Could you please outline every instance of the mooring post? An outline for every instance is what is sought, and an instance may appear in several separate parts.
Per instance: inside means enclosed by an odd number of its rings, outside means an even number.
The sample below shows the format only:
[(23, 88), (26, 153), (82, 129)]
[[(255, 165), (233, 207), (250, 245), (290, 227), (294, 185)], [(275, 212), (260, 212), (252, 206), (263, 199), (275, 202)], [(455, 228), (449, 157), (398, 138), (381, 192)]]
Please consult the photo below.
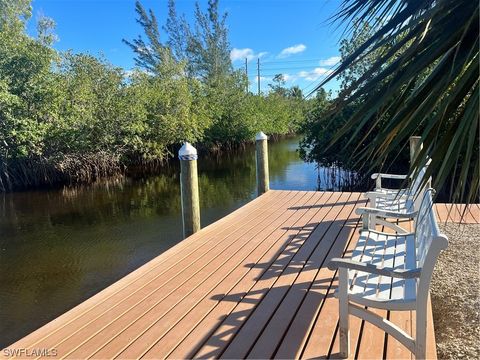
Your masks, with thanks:
[(200, 210), (198, 185), (197, 164), (197, 150), (189, 143), (186, 141), (179, 151), (179, 155), (181, 170), (180, 177), (181, 199), (182, 209), (183, 231), (184, 238), (185, 238), (200, 230)]
[[(421, 137), (419, 136), (412, 136), (409, 138), (410, 148), (410, 167), (412, 168), (413, 165), (416, 159), (416, 158), (422, 149), (423, 145), (421, 141)], [(431, 177), (427, 180), (426, 187), (426, 188), (430, 188), (431, 186)]]
[(410, 146), (410, 166), (412, 167), (414, 163), (416, 157), (420, 151), (422, 147), (421, 138), (420, 136), (411, 136), (409, 140)]
[(262, 132), (256, 133), (256, 166), (257, 188), (258, 197), (269, 190), (269, 180), (268, 157), (268, 137)]

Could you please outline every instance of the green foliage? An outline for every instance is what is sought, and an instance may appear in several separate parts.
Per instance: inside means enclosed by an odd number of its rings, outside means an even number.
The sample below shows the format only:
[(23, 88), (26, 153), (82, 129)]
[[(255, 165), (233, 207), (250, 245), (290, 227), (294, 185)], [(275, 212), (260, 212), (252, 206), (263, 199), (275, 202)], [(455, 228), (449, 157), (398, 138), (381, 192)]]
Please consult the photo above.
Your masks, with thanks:
[[(342, 62), (352, 54), (372, 35), (374, 30), (368, 22), (362, 22), (358, 20), (355, 20), (352, 27), (350, 37), (341, 40), (339, 50)], [(350, 67), (338, 75), (339, 80), (341, 81), (340, 88), (341, 91), (347, 91), (351, 84), (356, 81), (368, 71), (371, 65), (376, 59), (380, 55), (380, 51), (369, 53), (369, 54), (356, 62)]]
[(343, 116), (337, 116), (334, 121), (330, 121), (326, 116), (327, 111), (331, 101), (327, 92), (323, 89), (319, 89), (316, 94), (315, 98), (309, 101), (308, 111), (306, 116), (306, 120), (302, 127), (302, 132), (304, 136), (300, 143), (300, 156), (306, 161), (313, 162), (317, 162), (324, 166), (330, 166), (339, 162), (342, 166), (348, 165), (343, 161), (349, 159), (343, 154), (339, 153), (342, 149), (341, 145), (334, 148), (328, 149), (329, 142), (333, 133), (339, 124), (338, 123), (345, 121)]
[(40, 43), (47, 46), (51, 46), (55, 42), (59, 39), (55, 33), (56, 24), (54, 20), (48, 17), (44, 16), (40, 16), (37, 22), (37, 36)]
[[(373, 161), (360, 161), (356, 155), (368, 147), (385, 125), (389, 117), (388, 113), (378, 119), (376, 125), (368, 131), (364, 129), (357, 133), (357, 129), (353, 126), (348, 126), (349, 120), (358, 110), (367, 98), (369, 94), (362, 94), (353, 102), (340, 108), (334, 108), (335, 100), (329, 99), (324, 90), (320, 88), (314, 101), (310, 102), (305, 121), (302, 125), (302, 130), (304, 137), (300, 145), (300, 154), (305, 161), (316, 162), (324, 166), (338, 166), (353, 171), (365, 180), (373, 170)], [(350, 86), (368, 73), (371, 65), (382, 52), (386, 52), (391, 48), (391, 44), (385, 43), (381, 48), (360, 59), (347, 69), (337, 76), (341, 82), (340, 89), (341, 94), (350, 90)], [(375, 31), (367, 22), (355, 20), (352, 26), (351, 36), (341, 40), (339, 49), (342, 62), (349, 58)], [(390, 171), (399, 172), (408, 172), (408, 151), (401, 151), (404, 144), (398, 144), (395, 150), (384, 161), (390, 165)], [(342, 135), (338, 136), (339, 129), (344, 129)], [(351, 141), (357, 135), (358, 142)], [(364, 183), (358, 183), (359, 187), (363, 187)]]
[(190, 26), (183, 15), (180, 18), (177, 14), (174, 0), (169, 0), (168, 7), (168, 18), (164, 28), (169, 38), (163, 44), (160, 38), (159, 26), (155, 15), (152, 9), (146, 10), (140, 2), (136, 1), (137, 22), (142, 26), (146, 36), (146, 41), (140, 36), (132, 41), (122, 40), (133, 50), (136, 55), (135, 59), (137, 66), (155, 74), (162, 65), (164, 50), (168, 48), (176, 61), (186, 61), (188, 74), (192, 77), (202, 78), (206, 82), (214, 82), (222, 81), (224, 77), (232, 73), (232, 67), (230, 59), (230, 47), (228, 39), (228, 30), (226, 25), (227, 13), (219, 14), (219, 0), (209, 0), (207, 10), (203, 12), (198, 2), (195, 3), (194, 26)]
[(219, 14), (219, 0), (209, 0), (207, 11), (203, 13), (198, 2), (195, 5), (195, 21), (194, 32), (187, 28), (187, 58), (191, 66), (193, 75), (199, 76), (208, 82), (216, 83), (223, 80), (223, 77), (231, 73), (232, 69), (230, 58), (230, 47), (228, 39), (228, 30), (226, 25), (227, 13)]
[(268, 84), (269, 88), (270, 87), (271, 91), (277, 95), (285, 97), (288, 93), (288, 91), (285, 87), (285, 80), (283, 74), (277, 74), (272, 78), (272, 83)]
[(133, 159), (138, 158), (146, 160), (155, 160), (164, 159), (171, 155), (169, 150), (172, 145), (187, 141), (195, 143), (202, 140), (205, 129), (210, 125), (210, 121), (206, 114), (203, 103), (197, 101), (194, 97), (199, 94), (200, 85), (198, 81), (181, 76), (184, 72), (184, 64), (175, 62), (171, 56), (169, 61), (165, 61), (158, 76), (153, 76), (137, 70), (131, 77), (131, 82), (128, 88), (129, 105), (127, 109), (131, 112), (129, 117), (126, 121), (123, 143), (128, 146), (129, 157)]
[(56, 39), (54, 21), (42, 16), (37, 25), (37, 39), (26, 34), (25, 23), (30, 11), (29, 1), (19, 2), (0, 0), (0, 7), (6, 11), (0, 23), (0, 175), (0, 190), (63, 182), (89, 181), (121, 171), (126, 167), (140, 165), (146, 168), (166, 162), (182, 142), (189, 141), (207, 150), (239, 146), (254, 139), (255, 133), (261, 130), (271, 135), (289, 134), (297, 130), (303, 118), (303, 98), (299, 88), (289, 90), (281, 86), (264, 95), (256, 96), (245, 92), (246, 79), (243, 73), (232, 69), (225, 14), (219, 15), (218, 1), (211, 0), (205, 13), (196, 5), (194, 32), (183, 16), (177, 17), (174, 0), (169, 1), (168, 41), (160, 42), (160, 29), (153, 11), (144, 9), (140, 2), (135, 3), (138, 20), (144, 30), (146, 37), (124, 42), (134, 50), (137, 68), (128, 72), (112, 65), (104, 59), (87, 54), (58, 53), (51, 47)]
[[(448, 178), (452, 179), (451, 198), (478, 201), (480, 168), (478, 128), (479, 110), (479, 1), (461, 0), (456, 1), (442, 0), (401, 1), (387, 0), (345, 0), (337, 16), (337, 20), (347, 22), (354, 18), (364, 21), (376, 19), (373, 23), (374, 32), (352, 53), (348, 56), (330, 77), (334, 77), (351, 68), (358, 62), (376, 52), (380, 54), (371, 64), (366, 72), (346, 89), (335, 103), (335, 112), (360, 100), (365, 99), (335, 138), (339, 139), (352, 128), (356, 129), (350, 141), (362, 144), (376, 129), (380, 129), (366, 147), (357, 152), (357, 160), (370, 161), (380, 165), (413, 135), (421, 135), (423, 148), (412, 167), (412, 174), (427, 161), (427, 154), (432, 160), (425, 181), (433, 174), (433, 186), (438, 189), (443, 186)], [(391, 44), (387, 51), (382, 50), (385, 44)], [(383, 126), (377, 126), (383, 120)]]
[(65, 53), (62, 59), (58, 76), (62, 91), (59, 105), (60, 111), (58, 119), (53, 123), (52, 132), (47, 140), (48, 147), (53, 154), (62, 154), (107, 151), (115, 152), (117, 150), (119, 131), (122, 120), (121, 113), (122, 109), (123, 73), (121, 69), (112, 67), (104, 60), (96, 58), (90, 55)]
[(151, 72), (155, 72), (161, 65), (162, 60), (161, 55), (164, 48), (160, 40), (160, 35), (158, 23), (154, 13), (152, 10), (146, 10), (138, 0), (135, 3), (135, 9), (138, 16), (137, 21), (142, 27), (148, 40), (145, 40), (140, 36), (132, 41), (129, 41), (123, 38), (123, 42), (129, 46), (133, 50), (136, 55), (134, 59), (137, 66)]
[(177, 13), (175, 4), (175, 0), (168, 0), (168, 15), (166, 23), (164, 27), (165, 32), (168, 36), (167, 45), (171, 50), (174, 56), (178, 60), (186, 60), (187, 56), (187, 34), (189, 34), (189, 27), (184, 15), (183, 14), (180, 18)]
[(13, 28), (20, 29), (24, 27), (26, 20), (30, 19), (31, 13), (31, 0), (0, 0), (0, 30), (3, 30), (7, 27)]
[(0, 155), (2, 159), (10, 158), (14, 159), (32, 154), (40, 154), (43, 150), (42, 139), (56, 110), (51, 104), (56, 102), (55, 77), (50, 70), (54, 57), (54, 52), (23, 33), (23, 29), (16, 27), (4, 27), (0, 34), (0, 92), (0, 128)]

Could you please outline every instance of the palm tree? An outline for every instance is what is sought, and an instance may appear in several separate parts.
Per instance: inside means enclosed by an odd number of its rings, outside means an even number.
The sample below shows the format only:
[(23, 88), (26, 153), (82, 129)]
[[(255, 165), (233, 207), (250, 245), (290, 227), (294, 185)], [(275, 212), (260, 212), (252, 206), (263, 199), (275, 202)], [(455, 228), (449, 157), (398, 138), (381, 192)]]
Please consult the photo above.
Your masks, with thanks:
[(292, 98), (301, 100), (302, 98), (303, 100), (303, 95), (302, 91), (298, 85), (292, 86), (289, 92), (289, 96)]
[[(357, 62), (374, 52), (381, 52), (368, 71), (341, 93), (334, 104), (334, 113), (361, 99), (363, 103), (336, 136), (335, 140), (340, 138), (349, 129), (355, 128), (354, 136), (351, 140), (363, 145), (358, 150), (357, 161), (371, 161), (378, 165), (400, 144), (406, 144), (410, 135), (421, 135), (423, 147), (412, 168), (419, 168), (425, 164), (428, 154), (432, 160), (428, 175), (434, 174), (433, 186), (438, 189), (449, 179), (454, 179), (451, 183), (450, 195), (452, 200), (465, 199), (469, 201), (478, 200), (479, 182), (479, 3), (474, 0), (344, 0), (333, 20), (347, 25), (346, 32), (352, 31), (353, 19), (370, 23), (376, 31), (361, 46), (343, 61), (328, 78), (318, 86), (316, 91), (326, 82), (352, 67)], [(362, 142), (380, 121), (385, 121), (372, 142), (366, 145)]]

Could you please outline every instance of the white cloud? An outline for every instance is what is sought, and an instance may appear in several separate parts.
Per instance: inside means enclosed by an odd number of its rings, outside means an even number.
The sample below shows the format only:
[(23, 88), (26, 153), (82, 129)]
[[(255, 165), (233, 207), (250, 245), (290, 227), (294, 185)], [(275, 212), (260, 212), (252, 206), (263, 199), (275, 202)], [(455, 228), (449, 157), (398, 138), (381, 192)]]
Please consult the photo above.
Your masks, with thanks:
[(326, 59), (320, 60), (319, 63), (320, 66), (333, 66), (339, 63), (341, 59), (341, 57), (339, 56), (333, 56)]
[(299, 44), (283, 49), (278, 56), (280, 58), (282, 58), (287, 57), (291, 55), (300, 53), (306, 50), (306, 46), (303, 44)]
[(319, 79), (320, 77), (329, 75), (329, 74), (333, 71), (323, 67), (318, 67), (310, 71), (300, 71), (298, 74), (299, 77), (310, 81), (314, 81)]
[(287, 74), (283, 74), (284, 80), (287, 82), (293, 82), (297, 80), (298, 78), (298, 76), (296, 75)]
[[(266, 82), (268, 82), (272, 80), (272, 77), (260, 76), (260, 83), (262, 84), (266, 84)], [(253, 81), (256, 85), (258, 82), (258, 77), (256, 76), (254, 78), (253, 76)]]
[(239, 61), (244, 61), (246, 58), (248, 62), (256, 58), (260, 58), (268, 54), (267, 52), (261, 52), (257, 54), (251, 49), (249, 48), (245, 48), (241, 49), (233, 48), (230, 54), (230, 58), (232, 62)]

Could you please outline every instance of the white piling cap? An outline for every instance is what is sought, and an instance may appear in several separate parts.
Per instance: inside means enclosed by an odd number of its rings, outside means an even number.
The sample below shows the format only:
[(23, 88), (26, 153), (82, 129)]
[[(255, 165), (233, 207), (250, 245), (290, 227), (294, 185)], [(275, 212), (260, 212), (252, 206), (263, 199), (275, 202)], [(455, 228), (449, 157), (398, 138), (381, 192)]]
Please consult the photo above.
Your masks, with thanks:
[(257, 141), (262, 140), (267, 140), (268, 138), (266, 134), (261, 131), (257, 133), (256, 136), (255, 140)]
[(197, 156), (197, 152), (196, 148), (192, 146), (189, 142), (185, 142), (183, 146), (180, 149), (178, 154), (179, 156), (179, 158), (196, 157)]

